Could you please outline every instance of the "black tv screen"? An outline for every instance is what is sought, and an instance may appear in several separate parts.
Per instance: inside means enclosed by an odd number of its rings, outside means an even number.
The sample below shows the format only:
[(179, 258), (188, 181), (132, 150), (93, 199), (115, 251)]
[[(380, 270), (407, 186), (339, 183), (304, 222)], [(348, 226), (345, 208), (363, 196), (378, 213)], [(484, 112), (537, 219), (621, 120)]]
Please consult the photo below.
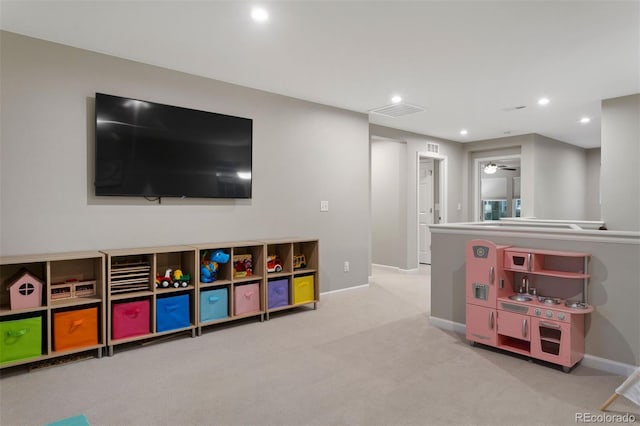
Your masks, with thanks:
[(101, 196), (188, 197), (211, 198), (251, 198), (252, 180), (252, 119), (243, 118), (103, 94), (95, 93), (96, 131), (95, 194)]

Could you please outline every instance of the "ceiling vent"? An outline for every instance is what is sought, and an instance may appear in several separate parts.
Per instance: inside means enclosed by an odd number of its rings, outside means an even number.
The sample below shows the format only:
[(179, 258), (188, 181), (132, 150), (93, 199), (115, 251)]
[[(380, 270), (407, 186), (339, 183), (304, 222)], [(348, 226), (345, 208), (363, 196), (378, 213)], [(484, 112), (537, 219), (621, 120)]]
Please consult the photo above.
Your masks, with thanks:
[(417, 106), (405, 103), (398, 103), (385, 106), (371, 110), (368, 112), (386, 116), (391, 117), (399, 117), (408, 115), (424, 111), (424, 108)]

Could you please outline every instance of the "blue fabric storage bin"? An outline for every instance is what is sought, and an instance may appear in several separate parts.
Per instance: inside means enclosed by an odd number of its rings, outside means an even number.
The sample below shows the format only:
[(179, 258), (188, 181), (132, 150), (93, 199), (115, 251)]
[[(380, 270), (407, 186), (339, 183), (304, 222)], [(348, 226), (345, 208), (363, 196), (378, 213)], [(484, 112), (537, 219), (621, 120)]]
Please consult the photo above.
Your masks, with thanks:
[(157, 332), (165, 331), (188, 327), (191, 325), (190, 320), (189, 297), (188, 293), (181, 295), (162, 298), (158, 298), (156, 302), (156, 326)]
[(277, 280), (270, 280), (268, 283), (268, 308), (271, 309), (283, 306), (289, 305), (289, 284), (288, 279), (279, 279)]
[(228, 317), (228, 290), (226, 287), (213, 290), (208, 290), (200, 292), (200, 321), (202, 322), (225, 318)]

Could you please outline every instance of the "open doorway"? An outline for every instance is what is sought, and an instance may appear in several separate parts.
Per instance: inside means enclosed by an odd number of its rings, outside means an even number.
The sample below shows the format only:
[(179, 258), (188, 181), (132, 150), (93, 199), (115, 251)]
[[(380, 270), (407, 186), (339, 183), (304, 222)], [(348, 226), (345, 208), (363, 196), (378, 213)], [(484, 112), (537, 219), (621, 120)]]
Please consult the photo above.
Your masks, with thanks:
[(521, 163), (519, 155), (476, 159), (476, 175), (477, 179), (475, 205), (476, 217), (481, 221), (490, 221), (510, 217), (520, 217), (521, 211)]
[(443, 198), (445, 193), (444, 188), (444, 159), (421, 153), (418, 153), (418, 177), (417, 188), (418, 224), (418, 263), (431, 265), (431, 236), (428, 225), (442, 223), (445, 216), (443, 212), (444, 208)]

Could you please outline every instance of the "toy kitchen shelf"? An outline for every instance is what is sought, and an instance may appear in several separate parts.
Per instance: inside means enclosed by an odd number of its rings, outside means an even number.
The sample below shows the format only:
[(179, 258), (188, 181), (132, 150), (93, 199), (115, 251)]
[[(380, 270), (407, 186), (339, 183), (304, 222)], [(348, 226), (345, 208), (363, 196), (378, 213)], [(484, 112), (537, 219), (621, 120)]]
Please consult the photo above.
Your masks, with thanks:
[(196, 321), (196, 298), (198, 259), (195, 248), (188, 246), (166, 246), (141, 248), (106, 250), (102, 251), (106, 256), (106, 292), (108, 296), (107, 347), (111, 357), (115, 345), (149, 339), (169, 334), (189, 331), (195, 337)]
[(265, 248), (263, 242), (251, 241), (242, 242), (222, 242), (197, 244), (192, 247), (196, 250), (199, 265), (196, 275), (196, 280), (198, 300), (196, 314), (198, 335), (202, 334), (202, 327), (208, 326), (251, 317), (259, 317), (263, 322), (265, 310)]
[(312, 304), (315, 310), (319, 301), (319, 241), (315, 239), (278, 239), (265, 241), (267, 258), (267, 286), (266, 297), (267, 309), (266, 313), (268, 321), (270, 313), (294, 308), (300, 306)]
[[(472, 344), (479, 343), (560, 365), (566, 373), (584, 357), (585, 316), (594, 310), (588, 303), (588, 265), (590, 254), (579, 252), (569, 252), (523, 248), (498, 245), (486, 240), (472, 240), (467, 243), (466, 254), (466, 337)], [(532, 282), (536, 289), (536, 295), (531, 292)]]
[(508, 271), (525, 273), (532, 275), (552, 277), (573, 280), (582, 280), (583, 285), (582, 302), (588, 303), (588, 281), (591, 276), (587, 273), (590, 254), (579, 252), (568, 252), (510, 247), (504, 250), (504, 269)]
[(103, 253), (93, 251), (35, 255), (0, 257), (0, 335), (0, 369), (97, 349), (97, 356), (101, 358), (105, 340), (105, 261)]

